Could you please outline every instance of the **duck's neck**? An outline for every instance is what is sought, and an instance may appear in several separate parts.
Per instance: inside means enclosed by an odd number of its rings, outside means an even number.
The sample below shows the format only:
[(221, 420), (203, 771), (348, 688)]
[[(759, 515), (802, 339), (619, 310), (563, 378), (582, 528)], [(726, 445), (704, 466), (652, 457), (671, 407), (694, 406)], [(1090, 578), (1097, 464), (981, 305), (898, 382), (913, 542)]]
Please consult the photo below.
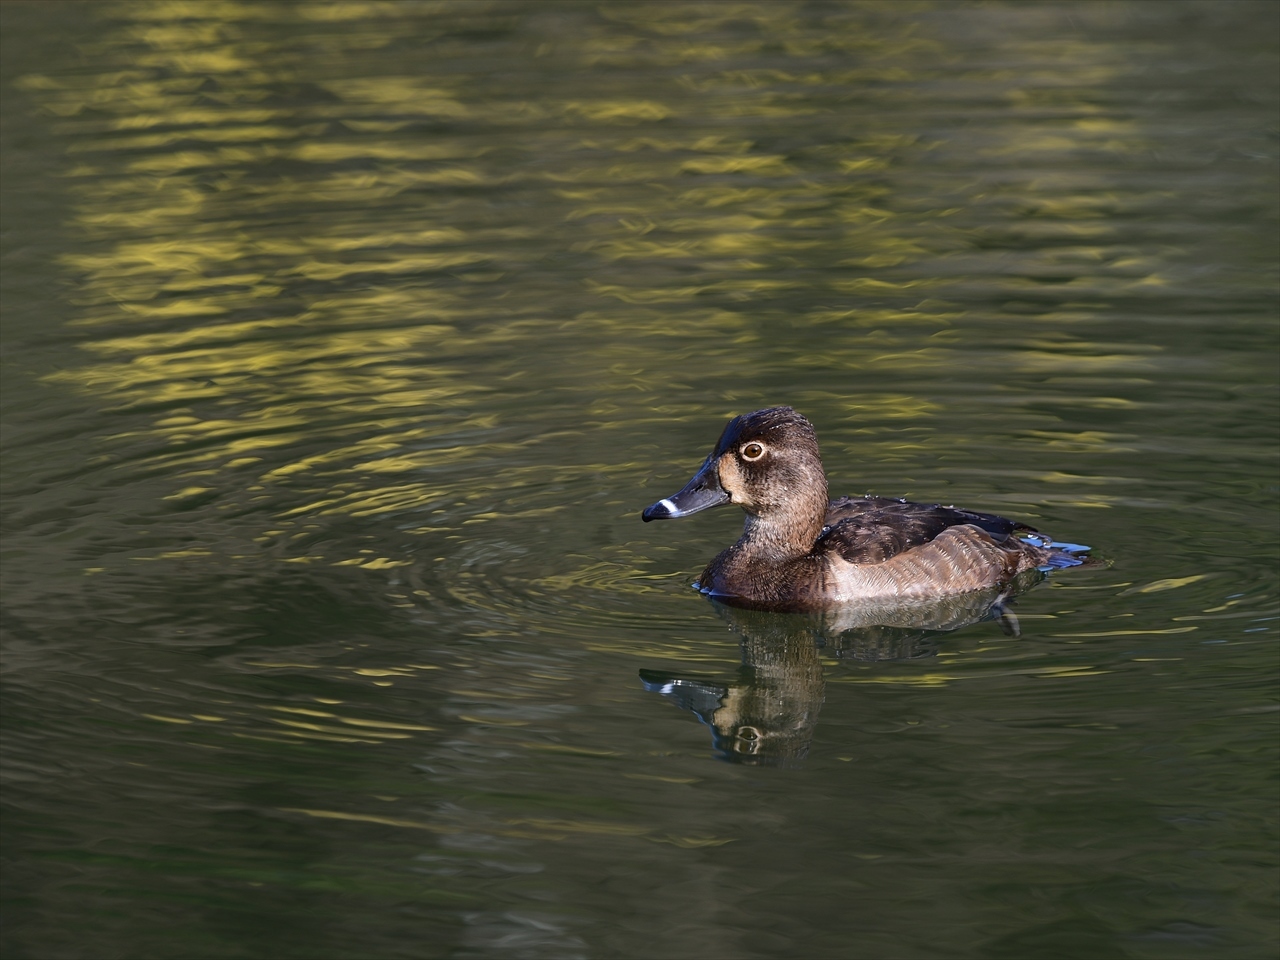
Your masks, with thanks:
[(783, 563), (809, 555), (823, 527), (828, 506), (826, 483), (822, 483), (802, 496), (793, 498), (754, 514), (747, 513), (743, 534), (736, 546), (740, 557), (753, 559), (758, 558), (777, 563)]

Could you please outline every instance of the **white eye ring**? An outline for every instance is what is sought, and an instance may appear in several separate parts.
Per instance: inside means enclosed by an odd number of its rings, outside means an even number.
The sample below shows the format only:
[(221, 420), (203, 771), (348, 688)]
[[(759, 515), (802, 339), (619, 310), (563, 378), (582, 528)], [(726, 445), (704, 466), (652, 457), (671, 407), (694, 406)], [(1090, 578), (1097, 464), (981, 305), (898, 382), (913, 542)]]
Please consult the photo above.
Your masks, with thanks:
[[(756, 441), (753, 441), (743, 445), (740, 449), (740, 453), (744, 460), (755, 462), (764, 456), (766, 449), (764, 445)], [(754, 447), (754, 452), (748, 452), (753, 450)]]

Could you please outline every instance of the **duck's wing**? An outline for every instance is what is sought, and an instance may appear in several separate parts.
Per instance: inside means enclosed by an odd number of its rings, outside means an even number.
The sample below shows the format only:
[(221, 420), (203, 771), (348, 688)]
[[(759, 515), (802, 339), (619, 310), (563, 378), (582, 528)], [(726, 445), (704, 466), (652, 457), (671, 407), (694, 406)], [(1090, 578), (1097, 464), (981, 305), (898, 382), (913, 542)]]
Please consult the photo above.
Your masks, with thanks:
[(986, 531), (993, 542), (1002, 543), (1018, 531), (1034, 532), (1034, 528), (996, 515), (934, 504), (930, 505), (879, 497), (845, 498), (830, 502), (825, 520), (826, 527), (814, 550), (835, 552), (850, 563), (869, 564), (880, 563), (908, 550), (931, 542), (945, 530), (966, 524)]

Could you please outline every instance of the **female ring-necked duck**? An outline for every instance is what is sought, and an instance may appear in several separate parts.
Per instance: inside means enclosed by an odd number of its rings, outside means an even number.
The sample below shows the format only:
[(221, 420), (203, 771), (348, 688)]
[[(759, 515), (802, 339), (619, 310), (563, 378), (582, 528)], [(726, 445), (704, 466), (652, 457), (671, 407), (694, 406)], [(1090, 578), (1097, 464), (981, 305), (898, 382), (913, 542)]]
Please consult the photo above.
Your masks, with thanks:
[(743, 536), (711, 562), (695, 584), (701, 591), (726, 602), (763, 609), (786, 611), (819, 610), (850, 602), (877, 600), (915, 601), (1001, 586), (1030, 570), (1072, 566), (1083, 562), (1072, 554), (1088, 548), (1055, 544), (1026, 525), (992, 514), (871, 496), (828, 501), (828, 489), (813, 425), (789, 406), (778, 406), (735, 417), (726, 426), (713, 452), (683, 489), (643, 510), (643, 521), (683, 517), (725, 503), (738, 503), (746, 513)]

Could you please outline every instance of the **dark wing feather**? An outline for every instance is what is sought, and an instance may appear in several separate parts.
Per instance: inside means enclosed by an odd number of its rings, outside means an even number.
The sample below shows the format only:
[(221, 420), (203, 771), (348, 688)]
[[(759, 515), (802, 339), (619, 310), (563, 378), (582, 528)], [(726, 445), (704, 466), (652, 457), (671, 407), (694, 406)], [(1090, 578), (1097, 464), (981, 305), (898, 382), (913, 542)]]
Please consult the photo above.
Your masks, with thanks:
[(830, 502), (826, 518), (826, 528), (817, 543), (815, 550), (834, 550), (851, 563), (879, 563), (907, 550), (929, 542), (949, 527), (967, 524), (984, 529), (996, 543), (1002, 543), (1017, 530), (1033, 532), (1033, 528), (999, 516), (947, 506), (922, 504), (886, 498), (872, 497), (854, 498), (847, 497)]

